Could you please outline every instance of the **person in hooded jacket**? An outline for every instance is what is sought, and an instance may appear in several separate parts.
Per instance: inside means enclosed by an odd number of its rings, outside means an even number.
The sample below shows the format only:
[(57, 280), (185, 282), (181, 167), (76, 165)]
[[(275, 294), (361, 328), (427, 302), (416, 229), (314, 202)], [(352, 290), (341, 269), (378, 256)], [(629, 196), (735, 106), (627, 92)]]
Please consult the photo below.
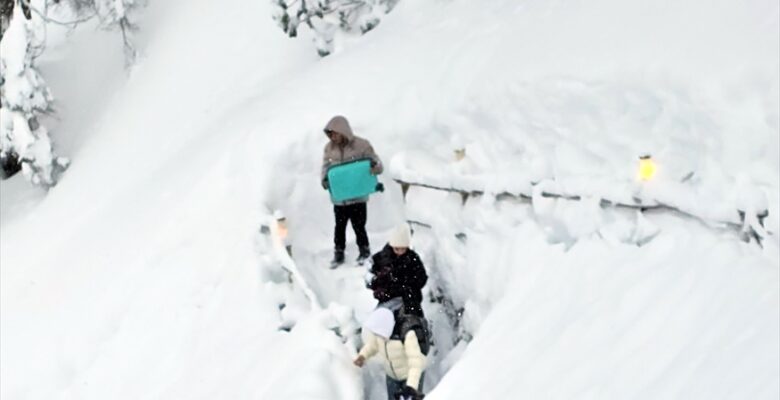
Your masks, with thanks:
[(396, 297), (397, 302), (391, 301), (385, 303), (395, 305), (395, 311), (390, 308), (381, 305), (375, 309), (363, 325), (365, 342), (353, 363), (359, 367), (363, 367), (368, 359), (378, 354), (382, 359), (385, 369), (388, 400), (423, 400), (422, 391), (426, 361), (426, 355), (429, 350), (427, 338), (427, 327), (423, 318), (410, 315), (404, 315), (402, 301)]
[[(348, 120), (342, 116), (335, 116), (327, 124), (324, 131), (329, 140), (324, 149), (321, 172), (321, 183), (323, 188), (327, 190), (329, 186), (327, 175), (330, 167), (340, 164), (368, 158), (371, 162), (371, 174), (378, 175), (383, 172), (383, 165), (369, 141), (354, 134)], [(368, 236), (365, 228), (367, 220), (367, 206), (368, 196), (341, 202), (334, 204), (335, 227), (334, 232), (334, 256), (330, 266), (334, 268), (344, 263), (346, 242), (346, 229), (348, 222), (351, 222), (355, 234), (359, 252), (357, 262), (361, 263), (370, 257), (370, 246)]]
[(408, 224), (404, 223), (396, 227), (392, 233), (386, 246), (379, 252), (372, 256), (371, 261), (370, 274), (368, 286), (373, 292), (374, 297), (381, 303), (394, 298), (402, 298), (405, 308), (408, 312), (422, 317), (424, 315), (421, 304), (423, 299), (422, 290), (427, 281), (428, 277), (420, 257), (414, 250), (410, 249), (411, 232)]

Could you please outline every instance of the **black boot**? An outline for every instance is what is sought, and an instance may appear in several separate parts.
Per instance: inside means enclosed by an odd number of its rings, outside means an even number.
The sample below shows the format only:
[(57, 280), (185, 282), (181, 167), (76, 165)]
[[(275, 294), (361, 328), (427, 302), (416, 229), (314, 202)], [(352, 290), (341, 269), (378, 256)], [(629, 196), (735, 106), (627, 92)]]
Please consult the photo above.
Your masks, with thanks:
[(330, 268), (332, 269), (336, 268), (340, 265), (343, 264), (345, 259), (344, 250), (343, 250), (338, 249), (334, 250), (334, 255), (332, 260), (330, 264)]
[(359, 247), (359, 255), (356, 261), (359, 265), (363, 265), (366, 260), (370, 257), (370, 248), (367, 246), (363, 247)]

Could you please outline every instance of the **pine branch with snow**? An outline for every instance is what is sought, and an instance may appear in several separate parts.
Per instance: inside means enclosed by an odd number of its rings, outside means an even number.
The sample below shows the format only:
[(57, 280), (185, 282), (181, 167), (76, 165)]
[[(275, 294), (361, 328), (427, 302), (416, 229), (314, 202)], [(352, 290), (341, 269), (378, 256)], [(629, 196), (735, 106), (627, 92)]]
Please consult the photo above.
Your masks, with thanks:
[[(0, 2), (0, 47), (0, 76), (2, 99), (2, 107), (0, 111), (0, 162), (3, 176), (7, 177), (21, 170), (31, 183), (49, 188), (56, 183), (58, 177), (67, 167), (69, 160), (55, 155), (52, 141), (46, 127), (39, 122), (40, 116), (51, 112), (52, 94), (35, 65), (35, 59), (44, 51), (46, 44), (45, 25), (50, 23), (74, 27), (96, 17), (104, 29), (119, 28), (122, 34), (126, 65), (132, 65), (138, 56), (131, 36), (137, 27), (134, 21), (134, 13), (145, 4), (145, 0), (23, 0), (18, 3), (8, 0)], [(77, 18), (67, 21), (63, 21), (49, 17), (49, 9), (56, 6), (69, 7)]]
[(373, 29), (380, 23), (382, 16), (390, 12), (397, 4), (399, 0), (271, 0), (274, 7), (273, 18), (287, 35), (291, 37), (297, 37), (300, 24), (306, 24), (313, 32), (315, 45), (320, 56), (327, 56), (334, 51), (334, 42), (338, 33), (343, 33), (349, 35), (362, 35)]
[(48, 187), (55, 185), (58, 176), (68, 166), (68, 160), (55, 155), (47, 129), (39, 123), (39, 116), (51, 111), (52, 94), (34, 64), (35, 30), (39, 20), (26, 18), (21, 8), (17, 6), (0, 45), (0, 80), (2, 84), (0, 91), (0, 99), (2, 106), (0, 110), (0, 153), (5, 165), (11, 159), (18, 158), (22, 171), (29, 181), (36, 185)]
[(132, 65), (137, 57), (137, 51), (133, 42), (133, 35), (138, 29), (135, 19), (135, 15), (140, 9), (146, 5), (146, 0), (68, 0), (64, 1), (60, 0), (53, 3), (67, 5), (80, 17), (86, 19), (97, 18), (104, 29), (119, 29), (122, 36), (127, 66)]

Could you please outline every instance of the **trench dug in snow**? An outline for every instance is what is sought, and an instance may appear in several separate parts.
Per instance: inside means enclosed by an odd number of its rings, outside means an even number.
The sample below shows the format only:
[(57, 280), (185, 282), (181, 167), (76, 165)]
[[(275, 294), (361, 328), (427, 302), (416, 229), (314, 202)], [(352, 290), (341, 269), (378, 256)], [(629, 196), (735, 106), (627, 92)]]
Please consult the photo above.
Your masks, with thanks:
[[(332, 236), (333, 222), (332, 207), (325, 191), (320, 188), (312, 172), (311, 159), (290, 148), (286, 154), (296, 154), (302, 157), (281, 158), (277, 163), (278, 170), (288, 170), (297, 178), (274, 186), (262, 211), (261, 227), (257, 242), (264, 288), (273, 292), (280, 310), (280, 331), (301, 335), (298, 331), (305, 330), (313, 336), (324, 334), (339, 338), (343, 346), (337, 368), (346, 372), (335, 377), (323, 372), (323, 378), (333, 380), (330, 385), (334, 398), (345, 398), (345, 391), (332, 388), (343, 385), (345, 380), (362, 392), (361, 399), (386, 399), (384, 373), (378, 359), (371, 362), (360, 371), (350, 363), (360, 345), (360, 323), (376, 305), (371, 292), (365, 285), (366, 268), (353, 262), (357, 255), (353, 231), (348, 226), (347, 264), (331, 271), (328, 264), (332, 255)], [(446, 267), (439, 264), (432, 251), (435, 244), (426, 228), (413, 226), (414, 236), (413, 245), (423, 258), (429, 277), (424, 293), (425, 298), (423, 306), (431, 328), (434, 345), (429, 353), (424, 385), (426, 394), (436, 385), (465, 348), (470, 336), (457, 326), (462, 309), (455, 305), (450, 297), (440, 269)], [(385, 245), (390, 230), (398, 223), (406, 220), (404, 199), (399, 186), (383, 175), (380, 180), (385, 182), (387, 190), (383, 193), (372, 196), (369, 205), (368, 229), (373, 253)], [(284, 233), (279, 231), (278, 218), (284, 217)], [(334, 352), (332, 346), (324, 352)]]
[[(567, 346), (604, 355), (615, 343), (599, 331), (614, 332), (613, 325), (627, 327), (617, 335), (628, 345), (647, 342), (646, 327), (659, 328), (652, 340), (666, 343), (671, 348), (685, 349), (697, 340), (703, 326), (711, 326), (710, 315), (721, 306), (712, 302), (712, 296), (721, 296), (724, 285), (733, 289), (724, 305), (739, 304), (746, 292), (730, 282), (735, 270), (732, 261), (748, 253), (760, 258), (761, 249), (752, 244), (741, 244), (732, 232), (719, 232), (678, 216), (599, 207), (599, 202), (537, 199), (530, 204), (517, 201), (497, 201), (486, 196), (464, 199), (458, 194), (412, 186), (404, 195), (400, 187), (386, 174), (380, 177), (387, 190), (370, 198), (367, 225), (373, 251), (380, 249), (392, 228), (401, 221), (415, 221), (413, 246), (422, 257), (429, 275), (423, 307), (432, 327), (434, 345), (426, 372), (424, 391), (428, 394), (449, 372), (456, 381), (463, 379), (463, 369), (453, 368), (473, 339), (497, 340), (494, 322), (488, 330), (481, 329), (489, 314), (502, 313), (525, 338), (509, 351), (526, 354), (525, 364), (541, 360), (533, 355), (556, 346), (566, 352)], [(333, 214), (327, 193), (320, 188), (318, 176), (319, 144), (301, 140), (280, 151), (271, 174), (285, 170), (285, 180), (274, 180), (265, 196), (260, 224), (271, 228), (268, 234), (258, 234), (258, 252), (265, 289), (273, 293), (280, 307), (280, 329), (306, 345), (307, 371), (296, 371), (296, 380), (306, 372), (316, 383), (318, 398), (384, 400), (384, 373), (377, 360), (360, 370), (350, 364), (360, 344), (359, 325), (377, 303), (365, 286), (365, 268), (349, 264), (332, 271), (328, 267), (332, 249)], [(591, 369), (589, 365), (595, 354), (567, 359), (567, 363), (583, 362), (593, 382), (609, 387), (611, 365)], [(377, 148), (388, 149), (381, 155), (387, 164), (392, 164), (393, 155), (405, 150), (403, 142), (392, 147), (378, 140)], [(270, 240), (279, 236), (274, 212), (284, 213), (287, 235), (283, 243)], [(701, 262), (715, 245), (723, 249), (722, 261)], [(347, 260), (357, 257), (354, 236), (348, 227)], [(534, 378), (534, 364), (524, 365), (532, 389), (545, 380)], [(744, 325), (742, 313), (729, 314), (734, 329)], [(746, 284), (761, 287), (760, 276), (744, 276)], [(676, 288), (668, 302), (653, 302), (655, 296), (669, 297), (669, 286)], [(707, 283), (691, 292), (691, 276), (700, 276), (692, 281)], [(312, 398), (301, 390), (285, 398)], [(473, 367), (476, 350), (467, 354)], [(573, 337), (578, 328), (586, 334)], [(698, 379), (708, 379), (706, 370)], [(284, 246), (291, 247), (291, 259)]]

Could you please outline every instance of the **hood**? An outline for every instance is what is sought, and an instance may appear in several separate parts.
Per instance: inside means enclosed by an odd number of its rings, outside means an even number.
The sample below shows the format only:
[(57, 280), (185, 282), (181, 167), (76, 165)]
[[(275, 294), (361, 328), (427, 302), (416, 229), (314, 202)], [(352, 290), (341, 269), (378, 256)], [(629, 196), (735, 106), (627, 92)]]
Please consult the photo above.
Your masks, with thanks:
[(329, 121), (324, 129), (325, 131), (330, 130), (334, 131), (343, 135), (346, 137), (347, 141), (351, 141), (355, 138), (351, 127), (348, 121), (345, 117), (341, 116), (335, 116)]

